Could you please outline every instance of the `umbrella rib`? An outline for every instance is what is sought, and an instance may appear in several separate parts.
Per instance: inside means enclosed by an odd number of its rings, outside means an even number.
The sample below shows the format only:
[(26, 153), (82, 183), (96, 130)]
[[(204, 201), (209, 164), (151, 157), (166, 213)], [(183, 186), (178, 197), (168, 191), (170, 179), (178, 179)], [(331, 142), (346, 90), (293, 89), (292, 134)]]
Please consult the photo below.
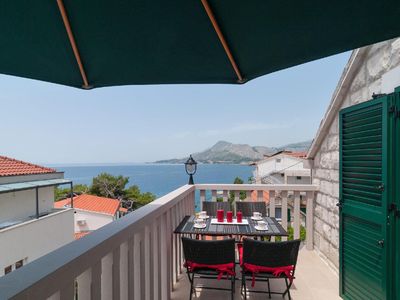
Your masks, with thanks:
[(78, 65), (83, 82), (84, 83), (83, 88), (88, 89), (92, 87), (89, 85), (85, 71), (83, 65), (79, 52), (70, 24), (64, 5), (62, 0), (57, 0), (57, 2), (63, 21), (73, 52)]
[(230, 62), (238, 78), (238, 83), (242, 83), (245, 81), (242, 76), (238, 66), (234, 58), (227, 42), (226, 41), (224, 36), (212, 11), (212, 10), (207, 0), (201, 0), (202, 3), (208, 16), (221, 43)]

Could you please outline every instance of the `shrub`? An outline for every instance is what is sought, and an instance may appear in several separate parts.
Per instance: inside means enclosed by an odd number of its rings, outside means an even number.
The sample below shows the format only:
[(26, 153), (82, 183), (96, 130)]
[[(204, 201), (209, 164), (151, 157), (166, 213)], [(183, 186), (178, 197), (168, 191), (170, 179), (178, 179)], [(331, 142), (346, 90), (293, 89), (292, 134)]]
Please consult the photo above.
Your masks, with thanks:
[[(306, 237), (306, 231), (305, 227), (301, 225), (300, 228), (300, 239), (301, 241), (305, 241)], [(289, 226), (287, 230), (288, 234), (288, 240), (293, 240), (294, 238), (294, 231), (293, 227)], [(276, 241), (280, 241), (282, 240), (281, 237), (276, 237), (275, 239)]]

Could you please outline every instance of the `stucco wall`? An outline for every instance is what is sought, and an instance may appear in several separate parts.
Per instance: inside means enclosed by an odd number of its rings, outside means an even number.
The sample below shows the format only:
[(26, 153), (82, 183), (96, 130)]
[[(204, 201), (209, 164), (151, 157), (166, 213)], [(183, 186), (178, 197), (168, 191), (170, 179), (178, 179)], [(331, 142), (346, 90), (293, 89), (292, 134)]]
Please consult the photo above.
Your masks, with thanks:
[[(36, 214), (36, 189), (27, 190), (19, 191), (8, 193), (0, 194), (0, 223), (4, 221), (8, 221), (27, 218)], [(39, 189), (39, 212), (42, 213), (51, 211), (53, 209), (54, 197), (54, 187), (44, 187)]]
[(0, 230), (0, 277), (4, 275), (4, 268), (11, 265), (15, 268), (15, 263), (20, 260), (24, 260), (24, 264), (28, 263), (66, 244), (74, 240), (73, 214), (73, 209), (66, 209), (41, 218), (26, 222), (15, 226)]
[[(339, 201), (339, 132), (338, 113), (336, 113), (334, 120), (330, 126), (328, 132), (324, 134), (324, 138), (321, 145), (315, 155), (313, 165), (313, 184), (319, 184), (320, 189), (316, 196), (314, 227), (314, 239), (315, 247), (321, 254), (327, 258), (329, 263), (337, 269), (339, 265), (339, 254), (338, 250), (339, 240), (339, 222), (338, 209), (335, 204)], [(400, 86), (400, 76), (393, 76), (393, 74), (400, 74), (400, 38), (368, 46), (365, 52), (362, 63), (355, 72), (345, 93), (340, 108), (347, 107), (371, 99), (373, 93), (388, 93), (393, 92), (394, 87)]]
[(261, 183), (261, 178), (270, 174), (274, 172), (283, 172), (286, 170), (304, 170), (304, 160), (296, 158), (286, 155), (279, 155), (266, 159), (257, 163), (256, 169), (254, 172), (254, 176), (258, 182), (256, 183)]
[[(104, 214), (86, 211), (76, 209), (75, 218), (75, 232), (90, 231), (96, 230), (105, 225), (113, 221), (114, 217), (113, 216)], [(78, 224), (78, 220), (85, 220), (85, 224), (80, 225)]]

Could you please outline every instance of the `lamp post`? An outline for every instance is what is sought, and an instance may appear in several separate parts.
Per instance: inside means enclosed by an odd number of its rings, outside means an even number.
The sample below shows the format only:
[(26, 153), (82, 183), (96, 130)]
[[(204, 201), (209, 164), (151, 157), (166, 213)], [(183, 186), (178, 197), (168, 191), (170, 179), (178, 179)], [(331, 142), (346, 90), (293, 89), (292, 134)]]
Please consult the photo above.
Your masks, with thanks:
[(197, 169), (197, 163), (193, 158), (191, 154), (189, 158), (185, 163), (185, 167), (186, 173), (190, 176), (189, 179), (189, 185), (193, 185), (194, 183), (193, 179), (193, 175), (196, 173)]

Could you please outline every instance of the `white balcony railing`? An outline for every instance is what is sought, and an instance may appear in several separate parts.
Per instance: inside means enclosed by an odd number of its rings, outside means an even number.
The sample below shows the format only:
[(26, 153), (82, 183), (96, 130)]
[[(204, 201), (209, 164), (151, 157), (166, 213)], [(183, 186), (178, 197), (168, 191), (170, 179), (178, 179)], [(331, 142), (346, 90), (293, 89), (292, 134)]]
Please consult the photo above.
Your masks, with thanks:
[[(269, 216), (276, 217), (276, 208), (278, 204), (281, 209), (281, 224), (287, 230), (289, 225), (293, 227), (294, 233), (294, 239), (300, 239), (300, 228), (302, 216), (300, 209), (302, 202), (306, 207), (306, 231), (306, 247), (309, 251), (313, 249), (313, 209), (314, 193), (319, 188), (315, 185), (295, 185), (279, 184), (275, 185), (255, 184), (196, 184), (196, 189), (200, 190), (200, 202), (206, 201), (206, 192), (211, 191), (211, 200), (214, 201), (221, 197), (223, 201), (227, 201), (231, 191), (234, 196), (234, 202), (239, 201), (240, 191), (246, 191), (246, 201), (252, 200), (251, 194), (256, 192), (256, 201), (264, 201), (264, 192), (269, 191), (269, 201), (268, 206)], [(291, 220), (288, 219), (288, 207), (293, 211)], [(284, 237), (281, 239), (285, 240), (288, 238)]]
[[(282, 203), (282, 222), (285, 227), (288, 222), (285, 208), (292, 199), (288, 196), (293, 194), (294, 220), (293, 222), (295, 237), (299, 237), (300, 217), (300, 195), (305, 192), (307, 205), (312, 208), (315, 185), (223, 185), (205, 184), (207, 185), (184, 186), (166, 195), (114, 222), (105, 226), (85, 237), (58, 249), (5, 276), (0, 279), (0, 299), (73, 299), (76, 294), (79, 300), (97, 299), (170, 299), (172, 290), (183, 268), (183, 255), (179, 237), (172, 232), (185, 215), (194, 214), (195, 191), (200, 189), (200, 199), (205, 200), (206, 190), (211, 190), (212, 195), (218, 195), (217, 191), (222, 191), (223, 198), (230, 191), (251, 191), (256, 190), (261, 201), (262, 191), (270, 190), (270, 215), (274, 216), (275, 195), (279, 192)], [(307, 209), (307, 228), (311, 234), (307, 234), (307, 249), (312, 248), (312, 209)]]

